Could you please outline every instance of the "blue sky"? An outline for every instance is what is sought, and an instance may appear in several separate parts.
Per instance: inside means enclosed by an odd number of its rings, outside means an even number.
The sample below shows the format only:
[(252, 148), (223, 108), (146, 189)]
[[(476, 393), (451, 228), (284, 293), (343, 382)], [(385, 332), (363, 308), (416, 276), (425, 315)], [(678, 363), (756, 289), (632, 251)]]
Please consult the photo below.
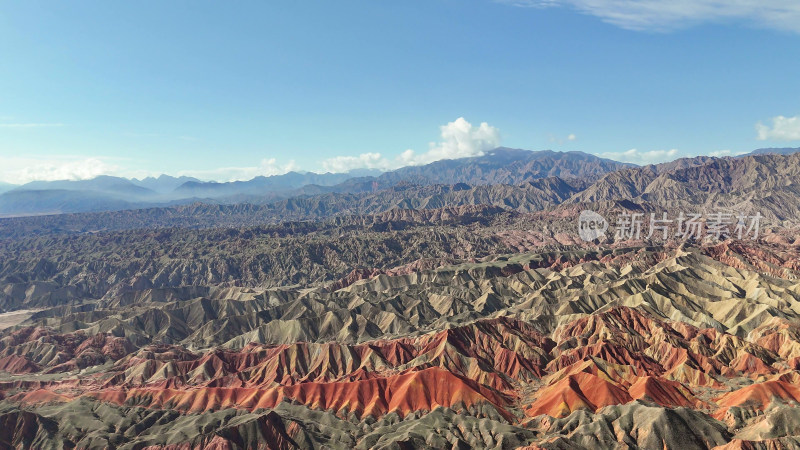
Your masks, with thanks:
[(126, 176), (189, 174), (212, 180), (244, 179), (293, 169), (319, 171), (365, 167), (387, 168), (479, 153), (495, 145), (531, 149), (578, 150), (641, 163), (699, 154), (732, 154), (768, 146), (800, 146), (800, 7), (795, 0), (556, 0), (542, 1), (440, 0), (315, 2), (295, 0), (263, 2), (162, 1), (0, 2), (0, 181), (19, 183), (36, 179), (84, 178), (103, 173)]

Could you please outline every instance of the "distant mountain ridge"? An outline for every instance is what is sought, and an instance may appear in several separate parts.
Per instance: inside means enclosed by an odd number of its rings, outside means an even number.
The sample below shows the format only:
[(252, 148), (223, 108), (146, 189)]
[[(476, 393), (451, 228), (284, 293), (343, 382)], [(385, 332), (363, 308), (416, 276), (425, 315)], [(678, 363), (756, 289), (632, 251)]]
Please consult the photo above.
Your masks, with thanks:
[(73, 211), (88, 212), (116, 210), (131, 208), (155, 198), (158, 193), (124, 178), (109, 176), (99, 176), (90, 180), (64, 181), (35, 181), (14, 187), (0, 195), (0, 214), (13, 215), (27, 215), (54, 214)]
[(517, 184), (534, 179), (556, 177), (564, 179), (577, 178), (598, 178), (603, 175), (627, 167), (634, 167), (633, 164), (618, 162), (581, 152), (555, 152), (550, 150), (532, 151), (499, 147), (481, 156), (451, 160), (443, 160), (420, 166), (408, 166), (384, 174), (377, 178), (380, 186), (389, 186), (402, 182), (424, 185), (429, 184), (452, 184), (461, 182), (474, 185), (493, 184)]
[(798, 148), (764, 148), (758, 149), (746, 154), (747, 155), (756, 155), (771, 154), (775, 154), (786, 155), (795, 153), (800, 152), (800, 147)]
[(289, 172), (283, 175), (269, 176), (259, 176), (247, 181), (219, 182), (204, 182), (197, 180), (188, 181), (176, 187), (173, 193), (187, 197), (203, 197), (216, 198), (224, 196), (241, 195), (255, 195), (266, 192), (281, 192), (300, 188), (309, 185), (332, 186), (354, 177), (347, 173), (328, 173), (320, 174), (309, 172), (305, 173)]
[(354, 178), (334, 187), (305, 186), (286, 197), (253, 197), (250, 202), (187, 202), (180, 205), (123, 211), (113, 211), (0, 220), (0, 239), (30, 234), (79, 233), (101, 230), (184, 227), (195, 228), (248, 226), (295, 221), (317, 220), (339, 216), (382, 213), (394, 209), (418, 210), (476, 205), (484, 205), (522, 213), (561, 209), (564, 213), (576, 207), (604, 208), (622, 204), (646, 210), (701, 212), (723, 208), (748, 213), (759, 212), (771, 221), (796, 221), (800, 214), (800, 153), (788, 155), (760, 155), (732, 158), (695, 157), (678, 160), (668, 163), (638, 167), (628, 167), (606, 174), (594, 181), (591, 177), (563, 179), (558, 177), (537, 178), (517, 184), (473, 184), (463, 183), (422, 185), (399, 182), (392, 187), (379, 188), (376, 177)]
[(148, 177), (141, 179), (131, 179), (130, 181), (137, 185), (162, 194), (174, 191), (179, 186), (188, 182), (200, 182), (197, 178), (185, 176), (175, 177), (163, 174), (158, 177)]
[(401, 185), (465, 184), (471, 186), (502, 184), (516, 185), (533, 180), (548, 178), (595, 180), (610, 172), (633, 166), (580, 152), (531, 151), (501, 147), (476, 157), (437, 161), (426, 165), (406, 167), (376, 176), (368, 175), (375, 172), (361, 170), (345, 173), (301, 173), (295, 172), (269, 177), (259, 176), (247, 181), (220, 182), (204, 182), (188, 177), (163, 176), (141, 180), (107, 176), (78, 181), (36, 181), (16, 188), (0, 196), (0, 215), (30, 215), (129, 209), (176, 205), (200, 201), (214, 203), (268, 203), (296, 197), (318, 196), (331, 193), (346, 194), (371, 193)]
[[(481, 156), (436, 162), (421, 166), (411, 166), (374, 176), (357, 176), (353, 173), (337, 174), (290, 173), (272, 177), (257, 177), (248, 181), (217, 183), (165, 176), (140, 180), (106, 176), (81, 181), (32, 182), (0, 195), (0, 214), (7, 216), (54, 214), (69, 212), (94, 212), (149, 208), (162, 208), (195, 203), (214, 204), (253, 204), (258, 212), (251, 217), (235, 215), (249, 223), (257, 223), (315, 219), (337, 215), (377, 213), (393, 208), (423, 209), (454, 206), (484, 204), (527, 212), (568, 204), (613, 202), (622, 200), (664, 208), (692, 207), (701, 208), (716, 207), (758, 209), (773, 218), (784, 220), (800, 214), (800, 153), (771, 153), (761, 148), (756, 155), (720, 158), (700, 156), (640, 167), (578, 152), (529, 151), (516, 149), (498, 148)], [(211, 217), (200, 219), (198, 227), (220, 222)]]
[(0, 182), (0, 194), (2, 194), (2, 193), (15, 188), (19, 186), (12, 184), (8, 183)]
[(106, 193), (112, 193), (143, 198), (153, 195), (155, 192), (148, 188), (141, 186), (126, 178), (103, 175), (87, 180), (34, 181), (30, 182), (15, 188), (14, 191), (34, 191), (53, 190), (76, 191), (98, 191)]

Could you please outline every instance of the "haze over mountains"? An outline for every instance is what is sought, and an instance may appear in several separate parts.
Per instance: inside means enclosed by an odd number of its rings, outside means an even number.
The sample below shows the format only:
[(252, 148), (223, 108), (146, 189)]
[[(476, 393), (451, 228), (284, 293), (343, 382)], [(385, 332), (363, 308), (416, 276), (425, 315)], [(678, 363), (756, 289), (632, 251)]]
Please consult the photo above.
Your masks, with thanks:
[[(0, 185), (0, 215), (13, 216), (122, 210), (175, 205), (197, 202), (229, 204), (242, 203), (267, 204), (285, 199), (311, 197), (329, 193), (348, 194), (359, 194), (392, 188), (398, 185), (414, 185), (418, 186), (467, 184), (471, 187), (487, 185), (503, 185), (516, 186), (524, 182), (552, 177), (564, 180), (579, 179), (583, 182), (593, 181), (608, 173), (633, 165), (614, 161), (579, 152), (528, 151), (502, 148), (497, 148), (483, 156), (451, 160), (444, 160), (421, 166), (412, 166), (381, 174), (374, 171), (357, 170), (347, 173), (329, 173), (323, 174), (290, 172), (283, 175), (266, 177), (260, 176), (247, 181), (226, 182), (204, 182), (191, 177), (173, 177), (165, 175), (139, 180), (108, 176), (101, 176), (91, 180), (69, 181), (36, 181), (20, 186)], [(690, 165), (711, 161), (711, 157), (696, 157), (659, 165), (657, 170), (677, 169), (681, 165)], [(799, 149), (760, 149), (749, 154), (790, 154)]]
[(0, 193), (3, 193), (16, 187), (18, 186), (10, 184), (8, 183), (0, 182)]
[(797, 153), (800, 149), (800, 148), (762, 148), (753, 151), (747, 154), (749, 155), (764, 154), (788, 154)]
[(259, 176), (248, 181), (220, 182), (204, 182), (188, 177), (174, 178), (166, 175), (141, 180), (104, 176), (92, 180), (70, 181), (32, 182), (15, 188), (0, 196), (0, 213), (8, 216), (115, 210), (188, 203), (200, 200), (215, 203), (265, 203), (286, 198), (334, 192), (343, 193), (358, 193), (388, 188), (400, 183), (424, 185), (443, 183), (493, 184), (498, 183), (515, 184), (523, 181), (551, 176), (566, 178), (596, 177), (627, 165), (577, 152), (561, 153), (547, 151), (537, 152), (499, 148), (479, 157), (440, 161), (423, 166), (405, 168), (382, 174), (373, 171), (357, 170), (346, 173), (329, 173), (323, 174), (290, 172), (283, 175), (267, 177)]
[[(641, 167), (606, 160), (580, 153), (535, 152), (500, 149), (481, 157), (446, 161), (384, 173), (376, 177), (351, 177), (332, 185), (302, 185), (303, 180), (327, 178), (331, 183), (349, 175), (345, 174), (295, 174), (231, 183), (200, 183), (191, 180), (179, 185), (174, 191), (202, 189), (206, 193), (216, 192), (221, 197), (211, 198), (192, 197), (166, 203), (137, 203), (119, 198), (99, 203), (93, 190), (16, 190), (0, 196), (8, 208), (17, 207), (17, 215), (43, 214), (46, 205), (90, 209), (96, 213), (50, 215), (38, 219), (14, 218), (0, 221), (0, 235), (61, 231), (76, 232), (154, 227), (205, 227), (273, 224), (289, 220), (316, 220), (343, 215), (380, 213), (394, 209), (430, 209), (471, 205), (488, 205), (519, 212), (533, 212), (589, 202), (602, 209), (623, 200), (632, 202), (643, 210), (689, 211), (719, 208), (740, 211), (759, 211), (771, 220), (788, 220), (800, 214), (796, 177), (800, 153), (747, 155), (734, 158), (695, 157)], [(153, 191), (138, 185), (134, 181), (110, 177), (102, 177), (94, 180), (71, 182), (50, 182), (57, 186), (105, 186), (104, 197), (113, 189), (125, 196), (148, 195)], [(124, 210), (103, 212), (110, 204)], [(174, 184), (178, 180), (162, 177)]]

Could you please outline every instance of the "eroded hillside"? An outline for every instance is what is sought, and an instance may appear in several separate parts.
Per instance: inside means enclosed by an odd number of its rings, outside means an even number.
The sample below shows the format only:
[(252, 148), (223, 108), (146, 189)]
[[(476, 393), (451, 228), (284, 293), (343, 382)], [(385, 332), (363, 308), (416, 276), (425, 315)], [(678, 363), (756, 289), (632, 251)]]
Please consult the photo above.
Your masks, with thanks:
[(467, 446), (497, 448), (620, 448), (624, 447), (751, 448), (752, 443), (786, 449), (798, 445), (797, 435), (800, 365), (800, 284), (796, 279), (798, 248), (788, 243), (730, 243), (647, 246), (520, 252), (464, 262), (355, 271), (336, 281), (278, 287), (195, 286), (154, 288), (144, 285), (108, 291), (102, 298), (78, 304), (47, 307), (7, 331), (0, 340), (3, 442), (16, 447), (206, 448), (260, 442), (270, 448), (366, 448)]
[[(583, 178), (540, 178), (517, 185), (394, 185), (374, 192), (321, 194), (260, 205), (202, 205), (84, 215), (10, 219), (0, 224), (0, 440), (0, 446), (11, 448), (215, 449), (220, 448), (503, 448), (556, 449), (587, 448), (787, 449), (800, 447), (800, 231), (786, 214), (796, 206), (796, 155), (726, 159), (702, 158), (620, 171)], [(614, 234), (615, 217), (680, 212), (689, 208), (764, 213), (758, 235), (688, 238)], [(589, 243), (581, 240), (577, 220), (584, 209), (596, 210), (612, 222), (605, 234)]]

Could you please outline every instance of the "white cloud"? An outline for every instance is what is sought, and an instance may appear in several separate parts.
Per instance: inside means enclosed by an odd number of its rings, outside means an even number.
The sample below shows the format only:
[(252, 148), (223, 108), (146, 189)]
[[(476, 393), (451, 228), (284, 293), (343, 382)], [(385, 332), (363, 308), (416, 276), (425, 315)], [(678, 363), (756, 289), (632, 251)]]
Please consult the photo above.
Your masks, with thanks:
[(651, 164), (670, 161), (676, 159), (679, 155), (678, 149), (662, 150), (640, 151), (637, 149), (631, 149), (623, 152), (606, 152), (598, 154), (598, 156), (622, 162), (625, 162), (637, 164)]
[(222, 182), (233, 181), (244, 181), (249, 180), (257, 176), (268, 176), (281, 175), (296, 170), (299, 168), (293, 160), (285, 164), (278, 164), (276, 158), (266, 158), (261, 160), (260, 164), (256, 166), (236, 167), (224, 167), (208, 170), (186, 170), (178, 172), (177, 176), (191, 176), (205, 180), (213, 180)]
[(481, 156), (487, 151), (499, 146), (501, 140), (499, 130), (485, 122), (475, 127), (462, 117), (440, 127), (442, 140), (438, 143), (430, 143), (428, 152), (418, 155), (412, 150), (407, 150), (400, 155), (399, 159), (405, 165), (422, 165), (445, 159), (453, 159), (477, 156)]
[[(462, 117), (440, 127), (441, 141), (430, 143), (427, 152), (418, 153), (409, 148), (392, 159), (376, 152), (364, 153), (357, 156), (339, 156), (322, 161), (321, 165), (324, 171), (333, 172), (346, 172), (354, 169), (363, 168), (390, 170), (409, 165), (422, 165), (444, 159), (452, 159), (482, 155), (487, 151), (498, 147), (501, 141), (499, 130), (484, 122), (476, 127)], [(161, 175), (149, 171), (121, 168), (108, 162), (115, 158), (103, 157), (54, 157), (41, 158), (8, 158), (0, 157), (0, 180), (16, 184), (20, 184), (36, 180), (67, 180), (89, 179), (101, 175), (131, 176), (140, 177)], [(222, 182), (248, 180), (258, 176), (268, 176), (279, 175), (299, 169), (294, 160), (282, 165), (274, 158), (264, 158), (258, 165), (248, 166), (233, 166), (204, 170), (183, 170), (176, 172), (177, 176), (191, 176), (206, 180), (213, 180)]]
[(738, 156), (743, 155), (749, 153), (746, 151), (734, 151), (727, 149), (723, 150), (712, 151), (708, 153), (708, 156), (717, 157), (734, 156)]
[(553, 134), (548, 134), (549, 142), (559, 145), (563, 145), (569, 142), (577, 141), (577, 137), (573, 132), (565, 137), (557, 136)]
[(339, 156), (327, 159), (322, 162), (323, 168), (326, 172), (333, 172), (337, 173), (346, 172), (358, 168), (388, 170), (392, 168), (392, 162), (383, 157), (380, 153), (369, 152), (361, 154), (357, 156)]
[(118, 167), (96, 157), (49, 157), (45, 158), (27, 157), (0, 157), (0, 180), (14, 184), (22, 184), (34, 181), (77, 180), (90, 179), (100, 175), (112, 174), (118, 171)]
[(800, 116), (790, 117), (778, 116), (771, 119), (772, 123), (771, 127), (760, 122), (756, 124), (756, 128), (759, 140), (767, 140), (790, 141), (800, 140)]
[[(149, 170), (137, 170), (115, 164), (113, 161), (125, 160), (129, 163), (125, 158), (100, 156), (96, 157), (74, 156), (24, 157), (0, 157), (0, 181), (15, 184), (22, 184), (35, 181), (74, 180), (91, 179), (101, 175), (143, 178), (149, 176), (158, 176), (163, 173)], [(249, 180), (257, 176), (281, 175), (299, 168), (293, 160), (280, 165), (275, 158), (264, 158), (258, 165), (239, 167), (224, 167), (208, 170), (185, 170), (177, 172), (177, 176), (188, 175), (204, 180), (227, 181), (240, 181)]]
[(27, 129), (34, 128), (57, 127), (61, 127), (65, 125), (61, 123), (0, 123), (0, 128), (10, 128)]
[(502, 2), (516, 6), (543, 8), (556, 7), (569, 7), (586, 14), (595, 16), (606, 22), (626, 29), (640, 31), (666, 31), (706, 22), (739, 22), (755, 26), (796, 32), (800, 32), (800, 3), (795, 0), (498, 0)]
[(419, 154), (410, 148), (394, 158), (386, 158), (380, 153), (366, 153), (356, 156), (339, 156), (325, 160), (321, 163), (325, 171), (338, 172), (346, 172), (353, 169), (364, 168), (390, 170), (409, 165), (422, 165), (445, 159), (455, 159), (467, 157), (480, 156), (486, 152), (499, 146), (501, 141), (499, 130), (485, 122), (478, 126), (474, 126), (462, 117), (440, 127), (441, 141), (430, 143), (428, 151)]

